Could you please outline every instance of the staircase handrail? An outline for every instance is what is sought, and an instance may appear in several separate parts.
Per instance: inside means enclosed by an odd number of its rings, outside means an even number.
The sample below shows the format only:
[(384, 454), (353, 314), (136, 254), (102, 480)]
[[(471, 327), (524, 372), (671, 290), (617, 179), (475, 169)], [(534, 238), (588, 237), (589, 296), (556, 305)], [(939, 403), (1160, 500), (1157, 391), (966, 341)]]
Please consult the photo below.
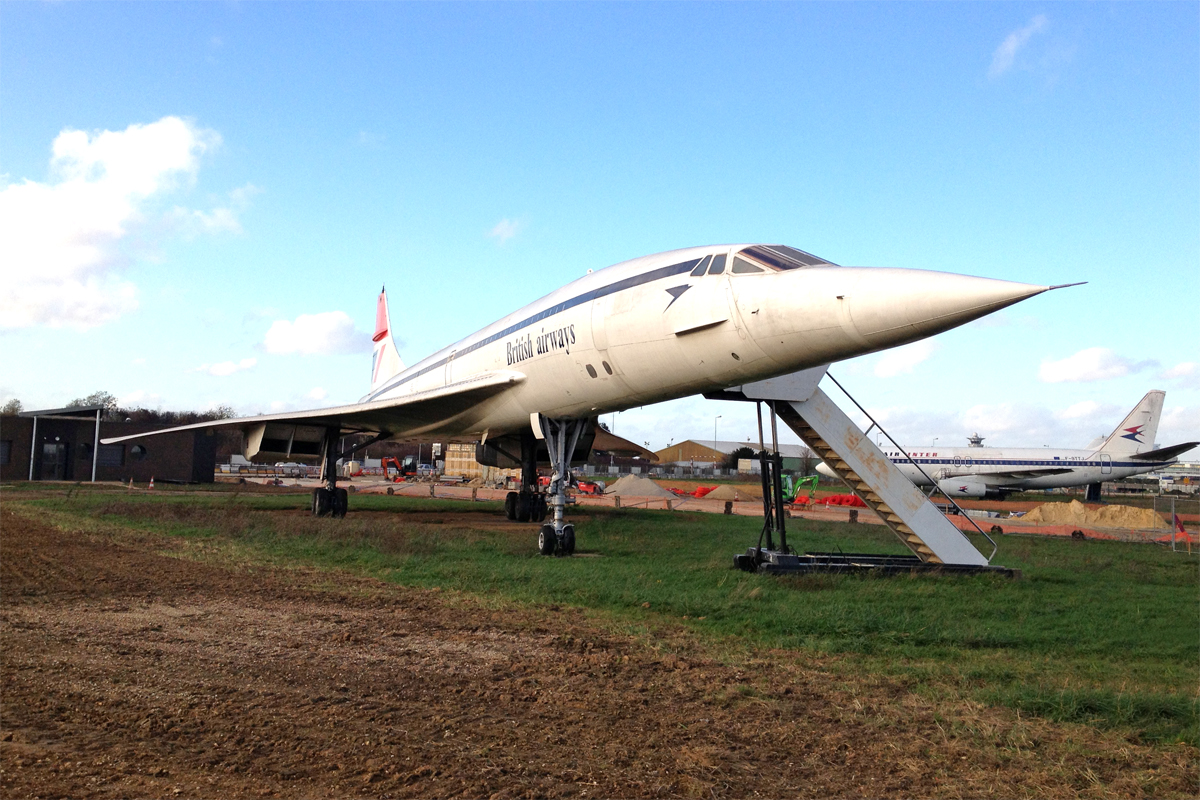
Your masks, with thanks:
[[(993, 549), (987, 560), (989, 564), (998, 550), (998, 545), (954, 499), (940, 489), (939, 485), (930, 476), (888, 432), (857, 401), (834, 377), (828, 370), (825, 374), (872, 424), (871, 428), (876, 428), (893, 443), (898, 451), (940, 492), (976, 530), (992, 545)], [(867, 432), (869, 436), (870, 428)]]

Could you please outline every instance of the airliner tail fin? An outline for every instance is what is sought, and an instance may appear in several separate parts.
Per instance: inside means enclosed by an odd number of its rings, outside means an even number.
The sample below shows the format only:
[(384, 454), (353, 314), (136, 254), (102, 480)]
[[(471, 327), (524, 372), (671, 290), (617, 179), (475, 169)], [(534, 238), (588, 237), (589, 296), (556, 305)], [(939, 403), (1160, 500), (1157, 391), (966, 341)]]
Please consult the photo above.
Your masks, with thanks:
[(377, 304), (376, 330), (373, 337), (374, 345), (371, 378), (371, 391), (376, 390), (392, 377), (404, 370), (404, 365), (399, 355), (391, 330), (386, 293), (385, 289), (381, 289)]
[(1153, 450), (1166, 392), (1159, 390), (1149, 391), (1098, 449), (1110, 454), (1132, 455)]

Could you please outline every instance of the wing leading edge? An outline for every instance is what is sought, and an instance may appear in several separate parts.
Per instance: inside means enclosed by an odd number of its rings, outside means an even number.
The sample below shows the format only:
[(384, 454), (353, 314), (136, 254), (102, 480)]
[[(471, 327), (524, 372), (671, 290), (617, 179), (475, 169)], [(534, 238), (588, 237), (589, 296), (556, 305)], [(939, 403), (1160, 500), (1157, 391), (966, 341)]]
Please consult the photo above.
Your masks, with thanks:
[(394, 436), (435, 426), (440, 422), (450, 420), (483, 401), (525, 380), (526, 376), (518, 371), (502, 370), (482, 374), (435, 389), (391, 399), (304, 411), (246, 417), (198, 423), (127, 436), (102, 439), (102, 443), (110, 444), (162, 434), (208, 428), (250, 428), (267, 424), (300, 425), (316, 428), (336, 428), (345, 433), (384, 433)]

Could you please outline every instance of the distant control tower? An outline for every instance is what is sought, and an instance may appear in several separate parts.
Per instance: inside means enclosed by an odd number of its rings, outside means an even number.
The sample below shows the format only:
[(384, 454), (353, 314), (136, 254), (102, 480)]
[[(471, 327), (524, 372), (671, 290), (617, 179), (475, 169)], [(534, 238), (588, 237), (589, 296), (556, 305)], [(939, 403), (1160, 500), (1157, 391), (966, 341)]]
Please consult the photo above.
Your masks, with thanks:
[(983, 447), (984, 437), (981, 437), (977, 432), (972, 435), (968, 437), (969, 446), (979, 448)]

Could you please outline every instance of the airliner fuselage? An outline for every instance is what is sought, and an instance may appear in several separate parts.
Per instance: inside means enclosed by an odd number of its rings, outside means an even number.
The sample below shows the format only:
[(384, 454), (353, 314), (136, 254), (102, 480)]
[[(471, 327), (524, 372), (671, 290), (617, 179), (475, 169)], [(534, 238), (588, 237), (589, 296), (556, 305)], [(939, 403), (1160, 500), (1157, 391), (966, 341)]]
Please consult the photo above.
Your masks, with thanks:
[(1128, 455), (1075, 449), (971, 447), (963, 448), (915, 448), (909, 453), (920, 469), (903, 456), (900, 450), (884, 446), (884, 452), (903, 474), (919, 486), (928, 487), (946, 479), (963, 483), (961, 479), (999, 477), (1021, 472), (1055, 471), (1051, 474), (1041, 475), (1032, 474), (1004, 482), (1004, 486), (1014, 491), (1079, 486), (1122, 479), (1162, 468), (1174, 463), (1175, 459), (1159, 461), (1135, 460)]
[(525, 376), (521, 382), (454, 419), (405, 432), (410, 437), (438, 435), (471, 441), (485, 435), (529, 429), (531, 412), (551, 417), (588, 417), (741, 384), (915, 341), (1043, 291), (1045, 287), (917, 270), (839, 267), (804, 252), (778, 246), (739, 245), (690, 248), (637, 259), (592, 272), (382, 382), (360, 402), (371, 402), (431, 391), (477, 375), (511, 371)]

